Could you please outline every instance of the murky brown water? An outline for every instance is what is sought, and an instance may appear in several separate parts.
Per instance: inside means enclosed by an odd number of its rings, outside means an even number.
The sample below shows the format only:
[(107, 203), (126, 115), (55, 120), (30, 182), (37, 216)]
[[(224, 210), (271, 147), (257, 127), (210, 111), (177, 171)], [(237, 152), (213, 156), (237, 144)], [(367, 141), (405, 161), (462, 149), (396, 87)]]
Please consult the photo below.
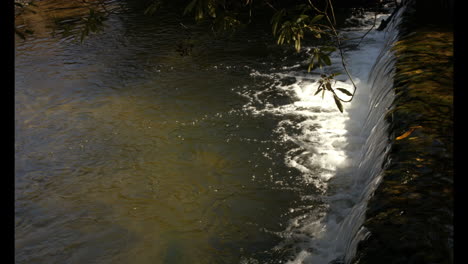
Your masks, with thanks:
[[(294, 177), (280, 185), (273, 184), (279, 175), (294, 175), (282, 162), (283, 145), (271, 143), (278, 139), (271, 131), (275, 123), (267, 118), (249, 116), (240, 109), (246, 100), (235, 91), (245, 85), (262, 89), (265, 81), (251, 77), (249, 68), (266, 62), (260, 51), (265, 49), (261, 41), (242, 39), (236, 41), (212, 40), (209, 32), (196, 35), (194, 53), (190, 56), (180, 56), (174, 48), (174, 43), (186, 37), (179, 24), (168, 16), (163, 25), (136, 12), (111, 16), (103, 32), (92, 35), (82, 44), (61, 36), (51, 37), (47, 19), (41, 12), (28, 18), (40, 29), (26, 41), (16, 40), (15, 81), (15, 256), (17, 263), (235, 263), (251, 257), (267, 260), (283, 253), (270, 250), (281, 240), (275, 233), (284, 229), (290, 206), (300, 204), (299, 192), (294, 189)], [(56, 2), (47, 1), (44, 5), (57, 6)], [(269, 157), (262, 154), (268, 147)]]

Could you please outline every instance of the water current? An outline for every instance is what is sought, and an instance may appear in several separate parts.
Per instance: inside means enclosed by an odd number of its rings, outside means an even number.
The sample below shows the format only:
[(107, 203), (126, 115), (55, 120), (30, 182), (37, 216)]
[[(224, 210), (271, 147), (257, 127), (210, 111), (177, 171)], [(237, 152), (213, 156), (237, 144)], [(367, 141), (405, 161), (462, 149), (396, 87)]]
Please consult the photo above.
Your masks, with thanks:
[[(331, 55), (333, 64), (316, 73), (307, 73), (308, 56), (313, 46), (307, 44), (299, 54), (275, 44), (268, 31), (252, 28), (238, 32), (232, 37), (213, 37), (210, 32), (194, 27), (190, 34), (172, 14), (148, 18), (135, 11), (112, 15), (106, 23), (105, 31), (90, 36), (82, 45), (68, 37), (50, 36), (47, 18), (36, 15), (25, 19), (36, 27), (36, 35), (25, 41), (17, 39), (15, 53), (15, 258), (17, 263), (322, 263), (351, 260), (357, 241), (367, 234), (361, 226), (366, 201), (376, 185), (386, 149), (386, 124), (381, 120), (392, 99), (392, 93), (380, 88), (391, 80), (392, 65), (387, 63), (372, 69), (379, 58), (387, 61), (393, 32), (371, 30), (364, 39), (360, 39), (374, 23), (374, 13), (364, 13), (353, 26), (341, 29), (346, 37), (354, 40), (345, 41), (346, 62), (358, 88), (353, 102), (344, 105), (344, 113), (340, 113), (331, 97), (315, 95), (319, 73), (343, 72), (338, 54)], [(194, 46), (190, 55), (183, 56), (173, 47), (187, 38), (188, 33)], [(352, 90), (351, 81), (342, 73), (334, 86)], [(54, 9), (56, 1), (40, 1), (44, 8)], [(377, 14), (377, 23), (389, 14)]]

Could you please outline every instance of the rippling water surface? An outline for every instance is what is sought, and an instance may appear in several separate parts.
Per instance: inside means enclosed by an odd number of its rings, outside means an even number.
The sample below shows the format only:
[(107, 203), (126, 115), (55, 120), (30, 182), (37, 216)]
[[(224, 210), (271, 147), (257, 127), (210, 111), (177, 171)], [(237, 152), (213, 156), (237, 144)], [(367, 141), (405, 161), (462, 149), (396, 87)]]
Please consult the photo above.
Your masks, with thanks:
[[(323, 234), (314, 229), (326, 229), (326, 225), (316, 226), (326, 213), (323, 193), (329, 192), (328, 183), (339, 173), (345, 175), (352, 163), (349, 155), (365, 140), (347, 131), (359, 131), (360, 121), (350, 121), (350, 115), (361, 116), (359, 109), (351, 107), (342, 115), (331, 102), (313, 96), (316, 76), (305, 74), (306, 53), (295, 55), (275, 46), (266, 31), (240, 32), (232, 39), (214, 39), (210, 32), (195, 29), (191, 37), (195, 47), (190, 56), (181, 56), (174, 47), (188, 34), (173, 16), (150, 18), (134, 11), (110, 16), (104, 31), (90, 36), (83, 44), (58, 36), (50, 36), (44, 17), (33, 16), (37, 34), (26, 41), (16, 40), (15, 79), (15, 256), (17, 263), (275, 263), (295, 259), (314, 235)], [(363, 73), (355, 69), (356, 76), (365, 76), (374, 59), (365, 57)], [(368, 42), (373, 55), (380, 44), (371, 38)], [(343, 79), (341, 85), (350, 88), (349, 82)], [(332, 215), (338, 223), (343, 215)], [(44, 6), (54, 1), (41, 1)], [(342, 199), (344, 205), (352, 200)]]

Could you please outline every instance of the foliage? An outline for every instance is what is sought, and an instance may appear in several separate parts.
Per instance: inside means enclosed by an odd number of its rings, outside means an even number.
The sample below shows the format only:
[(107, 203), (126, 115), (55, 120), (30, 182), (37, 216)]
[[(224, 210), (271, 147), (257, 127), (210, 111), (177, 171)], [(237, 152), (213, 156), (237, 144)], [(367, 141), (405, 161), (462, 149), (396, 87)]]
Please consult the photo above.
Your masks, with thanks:
[(342, 102), (349, 102), (345, 100), (340, 98), (335, 91), (337, 90), (347, 95), (352, 97), (353, 95), (352, 93), (347, 90), (343, 88), (333, 88), (332, 85), (332, 81), (334, 81), (334, 77), (340, 74), (341, 73), (333, 73), (328, 75), (324, 74), (321, 75), (321, 79), (318, 81), (319, 85), (315, 94), (316, 95), (322, 92), (322, 97), (323, 99), (326, 91), (331, 92), (333, 95), (334, 100), (340, 112), (343, 112), (343, 109)]
[[(278, 45), (292, 45), (298, 53), (301, 49), (301, 44), (305, 38), (320, 39), (325, 45), (313, 48), (307, 71), (314, 71), (318, 68), (332, 64), (330, 57), (331, 53), (338, 50), (341, 58), (342, 65), (354, 88), (352, 93), (342, 88), (332, 88), (332, 81), (336, 74), (321, 75), (319, 90), (323, 93), (331, 91), (339, 111), (343, 111), (342, 103), (351, 101), (357, 88), (352, 79), (346, 67), (340, 36), (335, 28), (336, 24), (333, 7), (332, 0), (207, 0), (150, 0), (138, 0), (145, 1), (144, 15), (153, 15), (167, 6), (174, 5), (181, 2), (184, 6), (181, 15), (192, 16), (196, 22), (207, 21), (211, 23), (211, 29), (216, 33), (233, 31), (241, 25), (250, 23), (254, 17), (253, 13), (269, 13), (272, 33)], [(74, 36), (82, 42), (91, 33), (99, 31), (105, 26), (104, 22), (112, 11), (107, 10), (105, 0), (77, 1), (90, 11), (83, 15), (72, 24), (69, 19), (65, 22), (58, 20), (54, 22), (64, 36)], [(35, 12), (29, 7), (34, 5), (33, 0), (27, 3), (21, 0), (15, 0), (15, 10), (18, 15), (27, 12)], [(27, 34), (33, 34), (31, 30), (20, 30), (15, 25), (15, 34), (24, 40)], [(352, 97), (348, 100), (344, 100), (336, 95), (335, 89)], [(181, 50), (180, 54), (184, 56), (190, 54), (184, 47), (177, 47)]]
[[(276, 39), (277, 45), (292, 44), (298, 53), (301, 49), (301, 44), (305, 37), (309, 36), (316, 39), (327, 39), (327, 44), (320, 47), (313, 48), (311, 57), (308, 68), (309, 72), (327, 65), (331, 65), (330, 54), (338, 49), (342, 58), (342, 64), (354, 87), (354, 91), (352, 93), (343, 88), (332, 88), (332, 79), (340, 73), (329, 74), (329, 75), (322, 74), (319, 83), (319, 87), (317, 93), (321, 91), (323, 96), (325, 92), (329, 92), (333, 94), (334, 100), (340, 112), (344, 112), (342, 102), (347, 102), (351, 101), (357, 88), (353, 81), (351, 76), (346, 68), (343, 51), (341, 45), (340, 37), (335, 28), (336, 23), (334, 15), (333, 6), (331, 0), (316, 0), (315, 4), (310, 0), (300, 2), (292, 1), (295, 3), (288, 5), (280, 5), (283, 3), (275, 3), (281, 8), (276, 8), (272, 3), (267, 0), (247, 0), (241, 5), (232, 5), (231, 1), (225, 0), (190, 0), (186, 6), (183, 13), (185, 15), (192, 14), (196, 21), (207, 20), (211, 20), (215, 31), (231, 29), (242, 23), (238, 18), (237, 14), (248, 12), (250, 17), (252, 13), (252, 9), (269, 7), (273, 12), (271, 18), (272, 34)], [(341, 98), (336, 94), (335, 89), (351, 97), (348, 101)], [(323, 7), (321, 10), (317, 7), (319, 4)], [(153, 0), (159, 3), (164, 0)], [(235, 7), (231, 10), (229, 7)]]

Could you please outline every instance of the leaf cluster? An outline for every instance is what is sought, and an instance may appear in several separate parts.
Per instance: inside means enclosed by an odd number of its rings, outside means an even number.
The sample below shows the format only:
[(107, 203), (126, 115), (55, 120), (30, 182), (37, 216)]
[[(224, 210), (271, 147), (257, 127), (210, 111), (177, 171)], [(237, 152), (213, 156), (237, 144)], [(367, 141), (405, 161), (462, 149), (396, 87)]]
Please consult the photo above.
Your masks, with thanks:
[[(346, 67), (339, 36), (335, 28), (332, 0), (299, 0), (295, 1), (267, 0), (179, 0), (185, 3), (182, 15), (192, 15), (195, 21), (210, 21), (212, 29), (215, 33), (233, 31), (247, 20), (249, 24), (252, 20), (254, 11), (261, 10), (264, 15), (265, 8), (272, 11), (270, 21), (272, 29), (272, 34), (278, 45), (292, 44), (298, 53), (301, 49), (303, 40), (307, 37), (326, 40), (325, 46), (313, 48), (308, 67), (308, 72), (332, 64), (330, 56), (333, 51), (339, 50), (343, 66), (355, 89), (356, 87)], [(73, 29), (78, 26), (80, 30), (78, 35), (81, 42), (91, 33), (100, 31), (104, 26), (104, 22), (110, 13), (106, 8), (104, 0), (97, 0), (97, 6), (88, 5), (89, 13), (73, 21), (58, 21), (57, 26), (62, 29), (64, 35), (70, 35)], [(329, 91), (333, 93), (338, 108), (342, 111), (341, 102), (350, 102), (354, 94), (342, 88), (336, 89), (352, 97), (348, 100), (343, 100), (338, 97), (331, 85), (334, 74), (323, 76), (319, 88), (322, 93)], [(147, 15), (153, 15), (164, 6), (171, 3), (169, 0), (146, 0), (147, 6), (144, 12)], [(28, 3), (19, 0), (15, 0), (15, 8), (24, 11), (28, 5), (34, 5), (32, 1)], [(32, 31), (25, 30), (21, 31), (15, 27), (15, 33), (25, 40), (25, 34), (32, 34)], [(182, 45), (180, 49), (185, 55), (190, 53), (185, 51), (186, 45)], [(321, 4), (321, 9), (317, 8), (316, 4)], [(187, 47), (191, 48), (193, 45), (189, 43)], [(83, 0), (84, 3), (89, 3)]]
[[(267, 6), (274, 10), (270, 21), (272, 28), (272, 33), (275, 38), (278, 45), (288, 44), (292, 44), (298, 53), (301, 49), (301, 44), (306, 36), (312, 36), (316, 39), (325, 39), (328, 41), (326, 45), (312, 49), (312, 53), (308, 67), (308, 72), (324, 66), (332, 64), (330, 57), (331, 53), (339, 49), (342, 57), (342, 63), (349, 78), (351, 78), (346, 68), (340, 43), (338, 34), (334, 26), (335, 19), (331, 0), (326, 0), (322, 1), (325, 5), (323, 10), (316, 7), (313, 2), (318, 3), (320, 0), (306, 0), (302, 3), (296, 3), (288, 5), (284, 5), (279, 9), (275, 8), (269, 0), (257, 0), (255, 7), (263, 7)], [(226, 31), (240, 25), (241, 21), (237, 18), (239, 14), (246, 11), (241, 11), (240, 8), (247, 8), (251, 18), (254, 0), (235, 1), (223, 0), (188, 0), (183, 13), (185, 15), (192, 14), (196, 21), (206, 20), (207, 19), (212, 21), (212, 27), (215, 32)], [(331, 83), (336, 74), (331, 74), (322, 76), (317, 94), (321, 91), (323, 96), (326, 91), (332, 92), (338, 109), (342, 112), (343, 110), (342, 102), (348, 102), (352, 100), (354, 94), (343, 88), (335, 88), (339, 91), (352, 97), (348, 100), (343, 100), (337, 95), (332, 87)], [(337, 44), (329, 41), (333, 39), (337, 40)], [(165, 0), (152, 0), (158, 2)], [(264, 5), (257, 5), (261, 3)], [(353, 81), (354, 88), (356, 88)]]
[(343, 88), (333, 88), (332, 85), (333, 80), (335, 85), (336, 84), (336, 80), (334, 80), (334, 76), (335, 77), (341, 73), (333, 73), (328, 75), (324, 74), (321, 75), (321, 79), (318, 81), (319, 85), (314, 95), (318, 95), (321, 91), (322, 95), (322, 99), (324, 98), (325, 92), (331, 92), (333, 96), (335, 103), (338, 108), (340, 112), (343, 112), (343, 107), (342, 102), (347, 102), (339, 97), (335, 91), (336, 90), (337, 90), (349, 96), (353, 96), (353, 94), (347, 90)]
[(326, 47), (314, 48), (312, 50), (312, 55), (308, 68), (308, 72), (318, 67), (321, 68), (325, 65), (331, 65), (331, 63), (330, 54), (335, 51), (337, 49), (333, 46), (324, 46)]
[[(196, 21), (201, 21), (205, 19), (210, 20), (212, 24), (212, 28), (214, 32), (223, 32), (232, 31), (243, 23), (237, 18), (238, 14), (237, 10), (229, 10), (229, 3), (224, 0), (191, 0), (187, 5), (184, 10), (183, 15), (187, 15), (192, 14)], [(247, 0), (248, 5), (250, 0)]]
[[(281, 9), (274, 14), (271, 20), (272, 28), (272, 32), (275, 37), (277, 37), (277, 42), (280, 46), (285, 43), (294, 43), (295, 50), (300, 52), (301, 42), (307, 32), (312, 33), (314, 37), (318, 39), (322, 37), (322, 35), (327, 33), (324, 30), (324, 25), (317, 23), (324, 18), (324, 15), (319, 14), (315, 15), (308, 14), (312, 8), (302, 5), (292, 10)], [(300, 11), (299, 13), (293, 14), (298, 11)]]

